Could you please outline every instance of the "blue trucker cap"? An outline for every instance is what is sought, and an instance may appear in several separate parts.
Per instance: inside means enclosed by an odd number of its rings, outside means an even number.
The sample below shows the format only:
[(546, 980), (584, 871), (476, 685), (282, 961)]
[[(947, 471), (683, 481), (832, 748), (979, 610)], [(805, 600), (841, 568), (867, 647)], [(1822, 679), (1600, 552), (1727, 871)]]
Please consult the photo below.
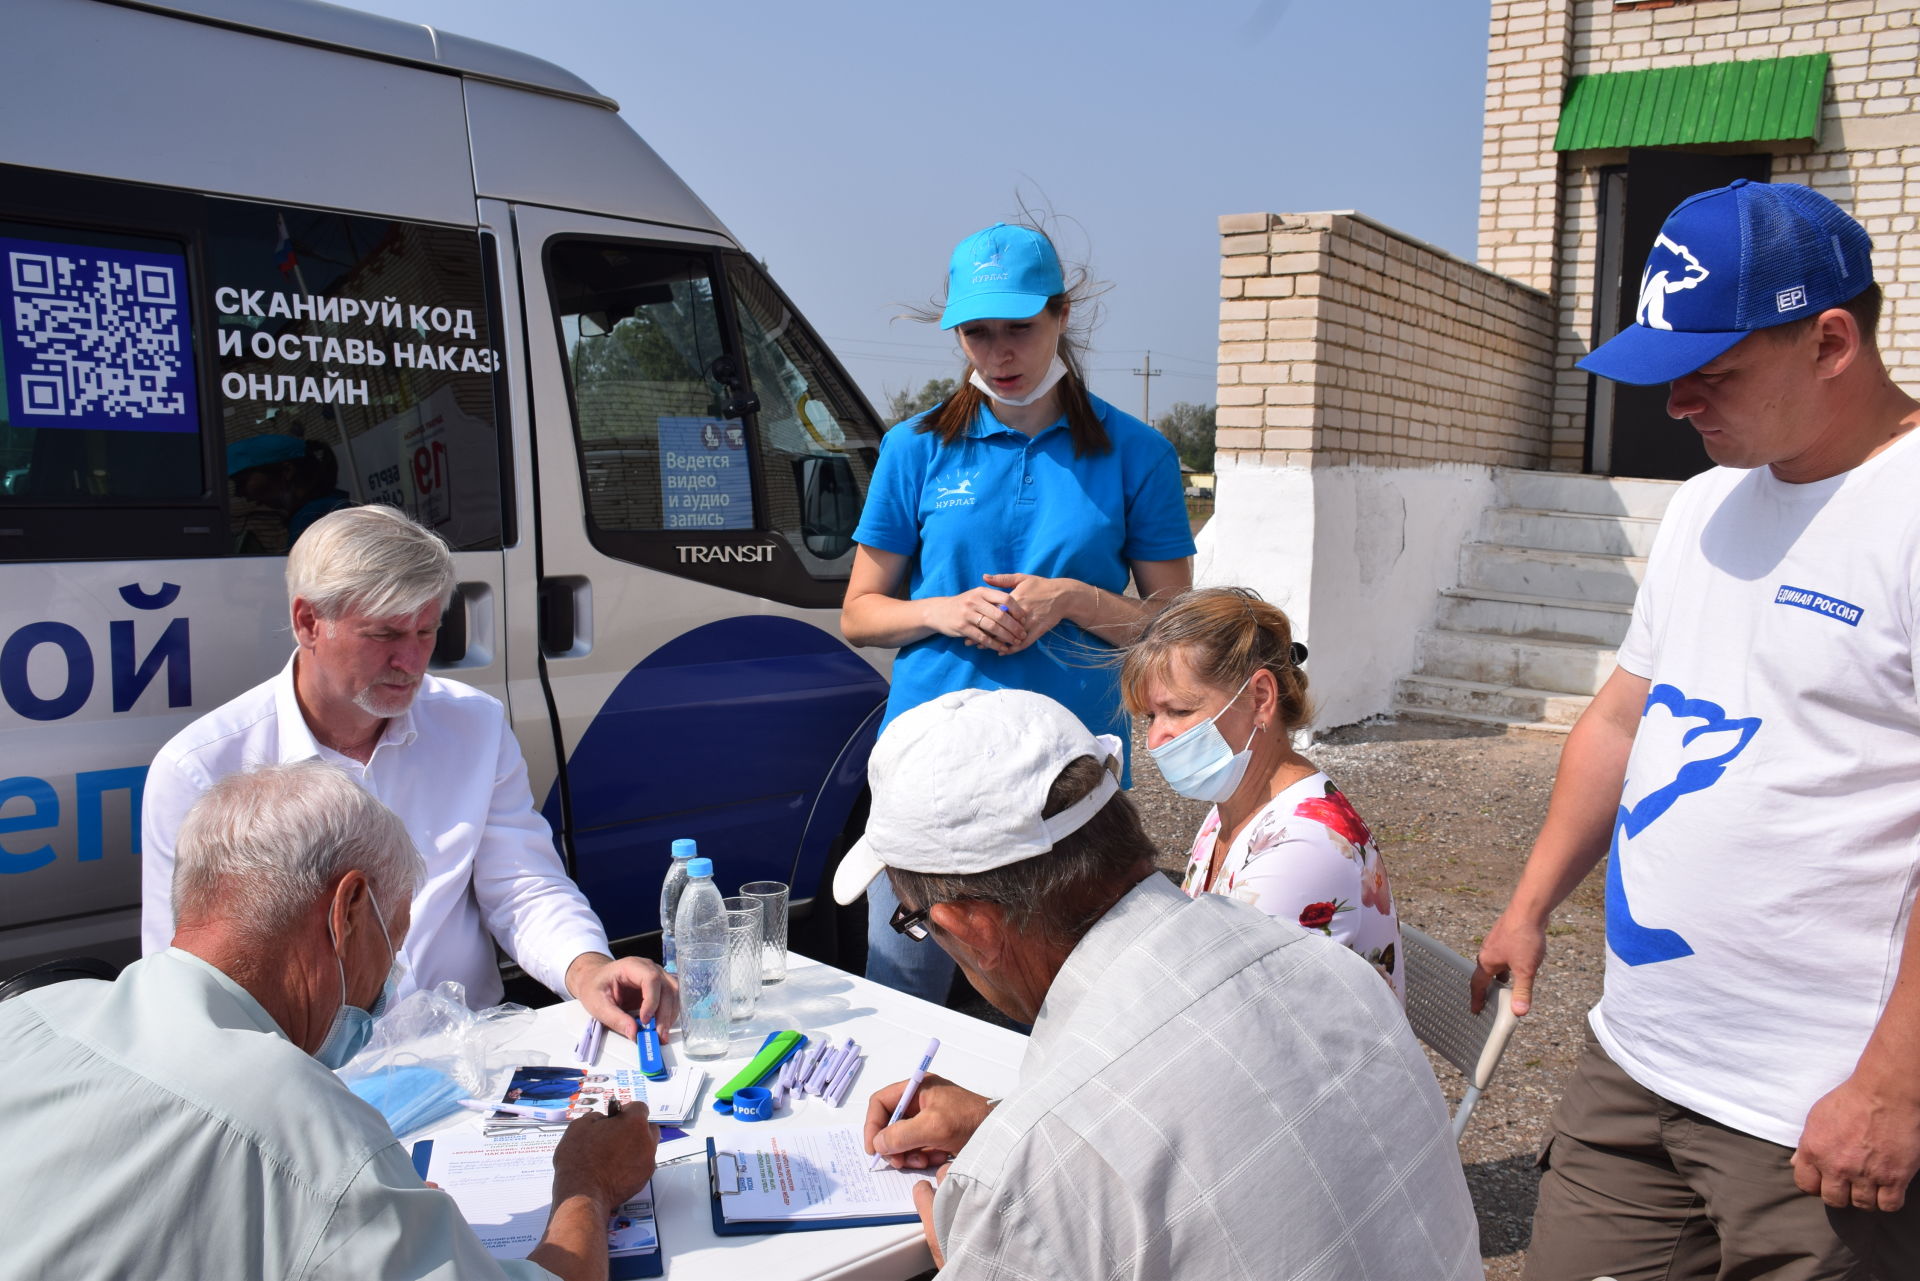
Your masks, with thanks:
[(1756, 330), (1804, 319), (1850, 300), (1873, 283), (1870, 239), (1863, 227), (1830, 199), (1803, 185), (1756, 183), (1743, 179), (1682, 201), (1663, 224), (1641, 278), (1636, 321), (1577, 363), (1580, 368), (1619, 382), (1643, 385), (1666, 383), (1699, 369)]
[(1032, 228), (998, 223), (963, 240), (954, 251), (950, 262), (947, 301), (941, 319), (941, 329), (951, 329), (966, 322), (985, 319), (1024, 319), (1038, 314), (1052, 297), (1066, 292), (1060, 261), (1047, 237)]
[(226, 448), (226, 458), (229, 477), (251, 468), (305, 457), (305, 445), (303, 441), (281, 434), (267, 434), (230, 441)]

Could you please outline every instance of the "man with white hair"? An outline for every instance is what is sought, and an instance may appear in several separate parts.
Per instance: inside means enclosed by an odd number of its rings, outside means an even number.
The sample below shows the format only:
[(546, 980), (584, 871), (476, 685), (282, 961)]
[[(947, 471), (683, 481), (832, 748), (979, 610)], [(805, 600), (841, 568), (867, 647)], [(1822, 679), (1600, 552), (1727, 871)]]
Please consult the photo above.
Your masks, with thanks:
[(364, 1040), (409, 927), (410, 902), (424, 870), (400, 819), (336, 768), (308, 760), (233, 774), (213, 784), (186, 816), (178, 833), (173, 946), (134, 963), (115, 982), (67, 981), (0, 1003), (0, 1077), (6, 1081), (6, 1144), (0, 1186), (8, 1227), (0, 1236), (0, 1277), (534, 1278), (605, 1279), (607, 1218), (652, 1176), (656, 1141), (643, 1106), (575, 1120), (556, 1149), (553, 1209), (543, 1239), (525, 1262), (491, 1259), (447, 1195), (424, 1185), (379, 1113), (352, 1094), (332, 1072)]
[(674, 984), (653, 963), (639, 958), (612, 959), (604, 928), (562, 866), (548, 825), (533, 806), (525, 764), (501, 703), (480, 690), (426, 673), (441, 617), (456, 580), (451, 556), (443, 540), (393, 508), (375, 505), (333, 512), (311, 525), (288, 557), (286, 576), (296, 653), (277, 675), (200, 718), (163, 746), (148, 772), (142, 808), (142, 951), (150, 955), (167, 947), (175, 926), (170, 904), (176, 832), (190, 805), (212, 782), (249, 765), (319, 758), (346, 771), (401, 817), (426, 860), (426, 878), (411, 903), (414, 930), (402, 954), (411, 971), (399, 994), (455, 979), (475, 1008), (495, 1004), (503, 995), (494, 942), (530, 974), (560, 995), (575, 997), (608, 1028), (632, 1038), (636, 1015), (669, 1026), (678, 1007)]
[(892, 925), (909, 939), (937, 941), (997, 1009), (1034, 1027), (1016, 1090), (997, 1103), (929, 1075), (905, 1120), (888, 1124), (903, 1085), (887, 1086), (869, 1101), (867, 1146), (905, 1168), (951, 1164), (936, 1194), (925, 1184), (915, 1191), (943, 1281), (971, 1278), (1339, 1278), (1343, 1281), (1444, 1281), (1481, 1277), (1475, 1219), (1439, 1088), (1392, 991), (1365, 960), (1334, 942), (1217, 895), (1190, 899), (1154, 870), (1155, 850), (1118, 783), (1119, 740), (1091, 735), (1066, 708), (1037, 693), (1007, 689), (952, 692), (901, 714), (881, 737), (870, 761), (871, 819), (834, 880), (837, 901), (850, 904), (884, 870), (900, 900)]

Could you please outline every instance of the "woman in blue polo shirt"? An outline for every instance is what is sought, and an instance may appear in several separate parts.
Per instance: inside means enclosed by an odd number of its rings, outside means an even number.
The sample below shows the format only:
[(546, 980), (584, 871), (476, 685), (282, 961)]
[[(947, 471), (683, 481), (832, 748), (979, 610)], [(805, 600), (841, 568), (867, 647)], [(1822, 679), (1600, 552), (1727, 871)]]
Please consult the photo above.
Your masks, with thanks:
[[(941, 327), (956, 333), (968, 366), (958, 391), (943, 403), (887, 432), (855, 537), (857, 546), (841, 620), (845, 638), (857, 645), (898, 647), (885, 720), (942, 693), (965, 688), (1019, 688), (1046, 694), (1071, 709), (1095, 733), (1130, 738), (1109, 653), (1173, 596), (1191, 585), (1192, 536), (1174, 448), (1162, 435), (1088, 392), (1068, 324), (1073, 304), (1055, 248), (1041, 231), (998, 223), (966, 239), (953, 251)], [(897, 902), (884, 875), (869, 887), (869, 978), (939, 1003), (945, 998), (953, 964), (939, 948), (922, 946), (887, 927)]]

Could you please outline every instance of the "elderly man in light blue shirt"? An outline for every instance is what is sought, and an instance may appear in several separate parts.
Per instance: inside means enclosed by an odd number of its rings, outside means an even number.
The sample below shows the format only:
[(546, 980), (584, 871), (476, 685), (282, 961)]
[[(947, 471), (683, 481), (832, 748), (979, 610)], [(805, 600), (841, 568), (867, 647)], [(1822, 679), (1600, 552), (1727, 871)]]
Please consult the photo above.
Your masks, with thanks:
[(422, 865), (399, 819), (339, 770), (315, 760), (239, 772), (212, 785), (183, 822), (173, 888), (178, 927), (172, 947), (133, 964), (116, 982), (64, 982), (0, 1004), (0, 1079), (7, 1081), (0, 1191), (9, 1226), (0, 1236), (0, 1276), (241, 1278), (606, 1278), (607, 1218), (651, 1176), (655, 1141), (643, 1108), (576, 1120), (555, 1152), (554, 1210), (542, 1241), (526, 1261), (500, 1262), (488, 1256), (448, 1196), (423, 1184), (382, 1118), (329, 1072), (364, 1044), (406, 931)]

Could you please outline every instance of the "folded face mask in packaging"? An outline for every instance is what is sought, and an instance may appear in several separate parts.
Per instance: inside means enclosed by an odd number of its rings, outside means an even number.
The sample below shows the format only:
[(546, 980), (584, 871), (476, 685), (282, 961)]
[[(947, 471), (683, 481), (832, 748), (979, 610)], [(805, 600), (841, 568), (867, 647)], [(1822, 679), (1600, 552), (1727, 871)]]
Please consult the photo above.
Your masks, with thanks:
[(524, 1006), (505, 1004), (474, 1012), (465, 1007), (463, 985), (449, 981), (430, 989), (416, 990), (397, 1002), (377, 1020), (367, 1046), (337, 1073), (353, 1092), (381, 1112), (397, 1137), (458, 1111), (461, 1098), (497, 1098), (515, 1067), (544, 1062), (546, 1056), (510, 1049), (518, 1031), (535, 1016)]
[(426, 1066), (395, 1066), (379, 1070), (349, 1083), (349, 1089), (383, 1115), (394, 1135), (403, 1135), (432, 1123), (458, 1110), (465, 1094), (445, 1072)]

